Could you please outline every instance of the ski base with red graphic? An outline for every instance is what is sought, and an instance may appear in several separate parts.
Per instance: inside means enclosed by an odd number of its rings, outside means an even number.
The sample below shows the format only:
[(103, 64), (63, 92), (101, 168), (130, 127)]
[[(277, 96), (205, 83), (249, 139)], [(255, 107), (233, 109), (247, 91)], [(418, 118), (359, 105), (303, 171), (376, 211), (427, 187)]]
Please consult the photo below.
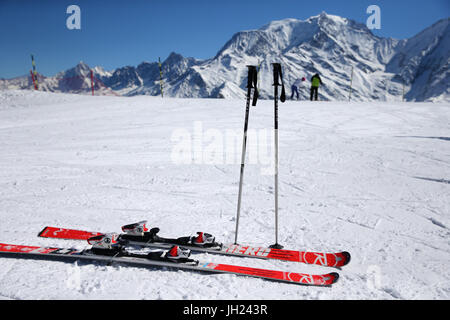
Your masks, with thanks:
[[(191, 245), (182, 245), (183, 247), (191, 250), (194, 252), (198, 252), (216, 254), (233, 256), (280, 260), (331, 267), (339, 268), (349, 263), (351, 257), (349, 252), (338, 252), (334, 253), (302, 251), (249, 246), (248, 245), (224, 244), (219, 247), (202, 247)], [(99, 232), (92, 232), (80, 230), (52, 227), (47, 226), (37, 235), (41, 237), (65, 239), (78, 240), (86, 240), (91, 237), (103, 234)], [(136, 240), (123, 239), (127, 236), (122, 234), (119, 238), (128, 244), (162, 249), (168, 249), (175, 243), (167, 242), (157, 242), (149, 240), (144, 236), (140, 242), (138, 237), (132, 237)]]
[(338, 280), (339, 275), (335, 272), (319, 275), (289, 272), (222, 264), (195, 261), (195, 264), (189, 263), (180, 263), (162, 260), (153, 260), (147, 255), (135, 255), (137, 254), (111, 256), (96, 254), (89, 249), (85, 250), (79, 250), (66, 248), (62, 248), (31, 246), (8, 244), (0, 243), (0, 256), (19, 258), (25, 258), (27, 257), (37, 259), (71, 261), (80, 260), (93, 261), (101, 261), (109, 263), (116, 262), (132, 266), (147, 267), (165, 267), (203, 272), (216, 273), (223, 273), (260, 278), (268, 280), (304, 285), (317, 286), (330, 286)]

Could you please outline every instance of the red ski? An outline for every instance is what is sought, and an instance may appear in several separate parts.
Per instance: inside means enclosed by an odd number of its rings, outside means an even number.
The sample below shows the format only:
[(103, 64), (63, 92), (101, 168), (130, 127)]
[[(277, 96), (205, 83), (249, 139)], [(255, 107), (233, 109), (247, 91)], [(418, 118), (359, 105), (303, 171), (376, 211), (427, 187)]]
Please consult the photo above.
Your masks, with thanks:
[[(246, 245), (224, 244), (220, 244), (215, 247), (205, 247), (193, 245), (179, 244), (195, 252), (204, 252), (216, 254), (265, 259), (272, 259), (296, 262), (339, 268), (349, 263), (351, 257), (349, 252), (342, 252), (330, 253), (302, 251), (256, 247)], [(86, 240), (94, 236), (99, 235), (103, 233), (52, 227), (46, 227), (38, 234), (41, 237), (78, 240)], [(144, 236), (131, 236), (124, 234), (120, 235), (121, 240), (125, 241), (131, 245), (137, 245), (163, 249), (168, 249), (171, 245), (176, 244), (176, 239), (170, 239), (158, 237), (149, 238), (146, 231), (145, 224), (142, 224), (145, 230), (143, 232)]]
[(114, 262), (143, 267), (151, 267), (155, 266), (196, 271), (216, 273), (224, 273), (261, 278), (269, 280), (305, 285), (322, 286), (330, 286), (338, 280), (339, 276), (337, 273), (331, 273), (319, 275), (270, 270), (207, 262), (200, 262), (192, 259), (189, 263), (167, 261), (169, 260), (154, 259), (145, 254), (140, 255), (123, 252), (119, 255), (112, 256), (96, 254), (89, 249), (83, 250), (78, 250), (66, 248), (62, 248), (31, 246), (8, 244), (0, 243), (0, 256), (20, 258), (31, 257), (37, 259), (52, 260), (50, 259), (74, 261), (75, 260)]

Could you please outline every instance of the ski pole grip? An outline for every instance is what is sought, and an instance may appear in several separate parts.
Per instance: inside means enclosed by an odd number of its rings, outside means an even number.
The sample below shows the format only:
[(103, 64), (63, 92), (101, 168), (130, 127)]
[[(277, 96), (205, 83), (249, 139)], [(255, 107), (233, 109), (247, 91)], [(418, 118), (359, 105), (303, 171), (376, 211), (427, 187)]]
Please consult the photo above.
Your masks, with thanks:
[(254, 85), (254, 78), (256, 74), (256, 66), (249, 65), (247, 66), (248, 70), (248, 81), (246, 89), (247, 88), (254, 88), (253, 83)]
[(273, 86), (278, 86), (281, 84), (279, 83), (280, 73), (281, 65), (278, 63), (272, 63), (273, 67), (273, 82), (274, 80)]

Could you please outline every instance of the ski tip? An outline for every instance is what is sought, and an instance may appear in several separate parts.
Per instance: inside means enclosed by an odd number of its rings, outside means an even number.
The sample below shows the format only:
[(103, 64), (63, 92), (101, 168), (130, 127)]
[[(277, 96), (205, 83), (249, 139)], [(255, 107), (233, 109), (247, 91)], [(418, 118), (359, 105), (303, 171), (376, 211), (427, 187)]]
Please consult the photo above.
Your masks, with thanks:
[(337, 282), (339, 278), (339, 274), (335, 272), (333, 272), (329, 274), (333, 279), (331, 283), (332, 284), (336, 283)]
[(349, 252), (345, 251), (341, 253), (344, 257), (345, 259), (342, 265), (342, 266), (346, 265), (350, 262), (351, 258), (351, 256)]
[(50, 228), (47, 226), (45, 227), (38, 233), (38, 237), (45, 237), (44, 234), (44, 232), (48, 229), (46, 228)]

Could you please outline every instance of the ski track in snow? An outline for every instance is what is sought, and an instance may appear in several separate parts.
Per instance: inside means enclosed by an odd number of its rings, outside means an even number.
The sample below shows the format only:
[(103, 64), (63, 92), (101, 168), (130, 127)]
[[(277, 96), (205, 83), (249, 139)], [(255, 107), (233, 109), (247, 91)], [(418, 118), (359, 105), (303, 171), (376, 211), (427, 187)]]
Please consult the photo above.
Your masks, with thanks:
[[(0, 299), (408, 299), (450, 299), (450, 184), (450, 148), (450, 104), (374, 102), (361, 103), (288, 101), (280, 106), (280, 132), (279, 189), (280, 241), (286, 248), (325, 251), (345, 250), (352, 253), (352, 261), (340, 271), (341, 280), (331, 288), (304, 287), (230, 275), (214, 275), (154, 268), (143, 269), (113, 265), (11, 259), (0, 257)], [(84, 248), (84, 242), (37, 238), (37, 234), (44, 226), (49, 225), (97, 231), (120, 231), (120, 226), (145, 219), (164, 236), (185, 236), (200, 231), (209, 232), (225, 242), (234, 242), (234, 235), (242, 137), (238, 138), (232, 156), (234, 163), (196, 163), (195, 153), (211, 147), (211, 132), (242, 131), (245, 101), (214, 99), (177, 99), (143, 96), (130, 97), (103, 97), (11, 90), (0, 92), (0, 242), (7, 243)], [(264, 157), (273, 155), (273, 150), (264, 150), (254, 141), (262, 136), (249, 135), (241, 212), (239, 242), (266, 246), (274, 242), (274, 202), (273, 176), (267, 172), (268, 163), (251, 163), (250, 152), (263, 152)], [(335, 270), (328, 268), (276, 261), (194, 254), (200, 260), (293, 271), (321, 273)], [(270, 134), (273, 124), (273, 101), (261, 101), (250, 111), (249, 130)], [(176, 165), (170, 158), (176, 143), (172, 138), (180, 130), (191, 135), (193, 163)], [(195, 129), (199, 121), (202, 125), (203, 141), (199, 150)]]

